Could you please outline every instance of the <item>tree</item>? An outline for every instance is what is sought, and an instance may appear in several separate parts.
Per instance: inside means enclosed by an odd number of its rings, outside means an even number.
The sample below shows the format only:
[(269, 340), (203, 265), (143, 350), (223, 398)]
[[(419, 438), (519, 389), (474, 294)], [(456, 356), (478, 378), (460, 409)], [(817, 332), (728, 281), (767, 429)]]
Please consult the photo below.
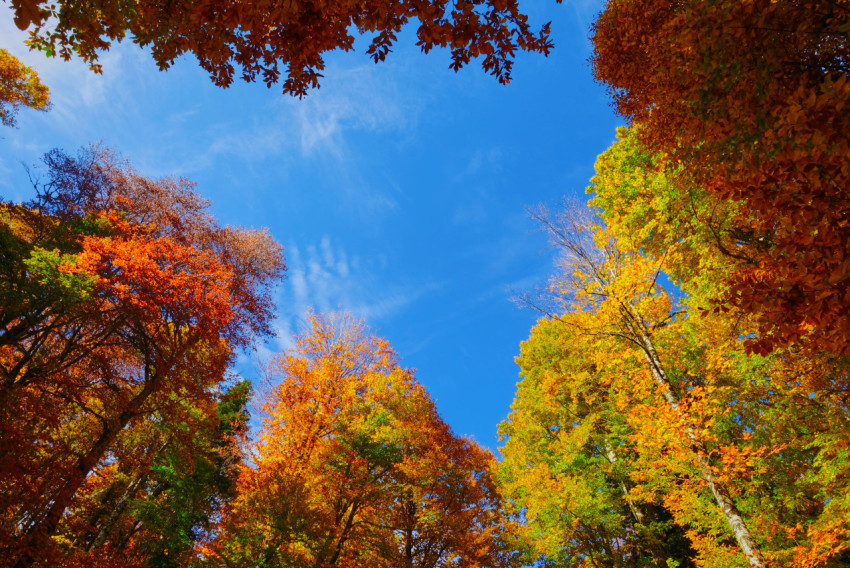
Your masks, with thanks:
[(498, 482), (512, 510), (522, 513), (523, 521), (519, 535), (521, 543), (546, 566), (655, 566), (665, 568), (672, 562), (683, 568), (693, 566), (694, 552), (658, 496), (648, 499), (631, 477), (639, 448), (630, 440), (636, 435), (623, 411), (622, 380), (635, 369), (621, 365), (618, 376), (610, 377), (596, 365), (593, 350), (601, 347), (582, 332), (581, 314), (566, 314), (560, 317), (542, 318), (522, 346), (518, 359), (522, 378), (508, 419), (499, 426), (504, 444)]
[(31, 68), (24, 65), (5, 49), (0, 49), (0, 122), (4, 125), (13, 127), (16, 123), (16, 114), (20, 107), (24, 106), (39, 110), (46, 111), (50, 108), (49, 90), (39, 79), (36, 73)]
[[(753, 317), (732, 305), (717, 302), (729, 293), (728, 274), (755, 261), (765, 246), (742, 222), (749, 222), (744, 203), (725, 200), (697, 185), (683, 183), (681, 166), (675, 166), (661, 154), (651, 155), (633, 130), (619, 132), (619, 140), (598, 159), (591, 189), (619, 249), (653, 255), (659, 266), (680, 288), (682, 308), (693, 315), (682, 322), (693, 344), (702, 345), (704, 366), (717, 376), (712, 380), (726, 390), (726, 431), (715, 430), (714, 436), (728, 440), (747, 435), (750, 448), (774, 448), (782, 452), (758, 458), (762, 472), (752, 475), (744, 493), (737, 497), (742, 504), (762, 502), (753, 521), (758, 532), (773, 536), (762, 548), (771, 563), (791, 566), (840, 565), (847, 553), (840, 543), (848, 539), (846, 500), (834, 497), (847, 491), (834, 485), (849, 465), (834, 443), (846, 436), (848, 358), (821, 351), (816, 340), (777, 349), (767, 357), (743, 353), (759, 328)], [(733, 453), (740, 455), (744, 447), (739, 440)], [(788, 536), (777, 536), (778, 527), (785, 527)]]
[(310, 330), (299, 338), (297, 347), (280, 359), (281, 381), (265, 402), (266, 417), (252, 456), (253, 465), (243, 464), (238, 481), (239, 496), (225, 511), (215, 538), (200, 550), (211, 566), (252, 566), (256, 563), (271, 567), (317, 566), (359, 566), (427, 568), (512, 566), (512, 555), (501, 542), (502, 522), (499, 499), (489, 470), (494, 457), (475, 443), (453, 435), (412, 373), (399, 366), (386, 340), (366, 336), (359, 325), (333, 323), (320, 316), (313, 316)]
[(637, 134), (650, 154), (663, 155), (673, 170), (682, 168), (676, 183), (694, 184), (725, 201), (740, 202), (736, 224), (754, 229), (750, 241), (761, 245), (751, 264), (739, 267), (729, 278), (729, 292), (719, 302), (736, 305), (759, 318), (759, 333), (751, 348), (761, 353), (792, 344), (816, 343), (818, 349), (850, 355), (850, 259), (843, 253), (850, 245), (847, 156), (850, 152), (850, 115), (845, 111), (850, 98), (847, 63), (850, 59), (847, 4), (828, 0), (773, 2), (769, 0), (704, 2), (697, 1), (612, 0), (594, 25), (594, 68), (597, 78), (609, 86), (619, 111), (633, 123), (642, 125)]
[[(719, 262), (728, 257), (716, 251), (717, 236), (726, 239), (723, 211), (714, 210), (717, 234), (668, 205), (682, 196), (649, 191), (665, 181), (657, 169), (632, 168), (646, 157), (626, 152), (625, 141), (597, 163), (604, 165), (594, 183), (604, 191), (605, 214), (620, 224), (615, 235), (573, 215), (538, 215), (563, 253), (561, 271), (552, 287), (566, 313), (539, 322), (519, 359), (524, 375), (510, 418), (501, 428), (508, 436), (501, 473), (510, 502), (526, 516), (525, 540), (556, 566), (572, 551), (602, 565), (614, 565), (627, 555), (609, 544), (631, 547), (628, 560), (661, 556), (649, 547), (653, 533), (635, 519), (648, 513), (671, 515), (673, 535), (681, 530), (690, 542), (694, 564), (703, 568), (724, 568), (754, 563), (797, 567), (840, 566), (847, 561), (848, 516), (846, 441), (850, 368), (846, 357), (789, 347), (766, 355), (746, 353), (745, 344), (757, 324), (736, 310), (698, 310), (702, 301), (724, 275)], [(733, 539), (736, 512), (759, 551), (756, 559), (744, 555)], [(675, 275), (684, 289), (671, 292), (665, 272)], [(635, 204), (635, 211), (625, 211), (621, 199)], [(691, 211), (703, 211), (699, 193)]]
[(219, 226), (206, 211), (207, 203), (194, 193), (186, 180), (147, 180), (105, 150), (91, 149), (74, 158), (55, 151), (47, 156), (48, 178), (31, 204), (4, 206), (3, 298), (0, 343), (0, 397), (4, 430), (0, 476), (9, 489), (2, 496), (2, 554), (7, 565), (57, 561), (57, 545), (85, 541), (68, 533), (71, 512), (85, 501), (97, 479), (121, 462), (118, 453), (137, 448), (130, 471), (145, 476), (155, 461), (155, 435), (149, 443), (127, 443), (127, 435), (148, 427), (150, 417), (168, 408), (183, 414), (179, 401), (193, 400), (215, 414), (209, 403), (224, 377), (234, 351), (267, 332), (272, 308), (270, 288), (285, 269), (280, 248), (265, 232)]
[(169, 567), (188, 566), (193, 560), (193, 544), (210, 528), (213, 519), (224, 503), (233, 497), (234, 482), (248, 418), (246, 406), (250, 388), (247, 381), (231, 384), (226, 392), (198, 400), (170, 396), (157, 404), (157, 410), (140, 423), (123, 431), (111, 452), (113, 463), (99, 469), (87, 482), (76, 500), (74, 508), (64, 516), (65, 534), (73, 535), (73, 546), (69, 547), (61, 561), (62, 566)]
[(764, 251), (764, 245), (758, 242), (754, 228), (755, 219), (747, 214), (743, 203), (721, 198), (695, 183), (686, 183), (683, 167), (667, 159), (664, 154), (653, 153), (640, 141), (641, 125), (620, 129), (614, 144), (597, 158), (594, 175), (586, 192), (594, 196), (588, 205), (599, 210), (608, 231), (623, 250), (641, 251), (646, 255), (662, 260), (665, 272), (685, 294), (689, 309), (694, 312), (715, 307), (717, 302), (728, 294), (727, 278), (730, 273), (756, 263), (756, 257)]
[(98, 53), (129, 35), (135, 43), (149, 47), (160, 69), (168, 68), (182, 53), (193, 53), (216, 85), (228, 87), (237, 73), (250, 82), (260, 77), (269, 87), (283, 78), (283, 91), (300, 97), (318, 86), (324, 64), (323, 53), (337, 49), (353, 50), (353, 30), (373, 36), (367, 53), (377, 62), (386, 58), (403, 27), (411, 20), (418, 21), (417, 44), (426, 53), (438, 46), (451, 49), (451, 67), (455, 70), (481, 56), (483, 69), (505, 83), (510, 81), (513, 58), (517, 49), (547, 54), (551, 47), (548, 24), (534, 33), (515, 0), (465, 0), (449, 3), (445, 0), (348, 0), (329, 3), (319, 0), (241, 4), (213, 1), (197, 2), (183, 1), (166, 5), (150, 1), (127, 3), (103, 0), (84, 5), (64, 0), (54, 4), (41, 0), (12, 0), (16, 25), (22, 30), (31, 29), (30, 46), (67, 59), (76, 54), (98, 71)]
[[(698, 390), (675, 385), (670, 375), (670, 365), (662, 357), (658, 337), (669, 330), (678, 315), (669, 296), (658, 283), (659, 267), (651, 260), (636, 253), (621, 251), (604, 231), (567, 213), (555, 218), (542, 213), (538, 216), (556, 245), (562, 249), (565, 270), (558, 285), (561, 292), (567, 295), (574, 309), (592, 313), (591, 319), (580, 324), (588, 333), (601, 339), (618, 338), (630, 344), (645, 364), (642, 380), (631, 384), (639, 393), (648, 389), (654, 383), (656, 394), (664, 404), (661, 415), (668, 423), (661, 425), (662, 440), (669, 443), (676, 442), (676, 433), (681, 435), (678, 449), (685, 462), (696, 466), (695, 473), (710, 491), (750, 566), (760, 567), (765, 565), (758, 544), (737, 504), (725, 475), (712, 461), (706, 438), (699, 427), (700, 421), (711, 419), (710, 415), (698, 418), (692, 414), (690, 398), (700, 398), (702, 388)], [(698, 408), (705, 409), (706, 404), (694, 401)], [(687, 403), (683, 397), (685, 393), (689, 394)], [(641, 407), (633, 405), (632, 412)]]

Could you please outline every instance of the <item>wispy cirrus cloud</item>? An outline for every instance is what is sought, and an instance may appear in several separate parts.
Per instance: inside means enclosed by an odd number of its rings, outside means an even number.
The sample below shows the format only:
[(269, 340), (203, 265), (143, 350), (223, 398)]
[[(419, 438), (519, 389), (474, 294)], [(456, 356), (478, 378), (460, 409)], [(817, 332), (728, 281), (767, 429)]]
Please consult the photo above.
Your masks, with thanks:
[(282, 95), (267, 104), (263, 121), (229, 125), (228, 132), (219, 132), (209, 145), (209, 151), (214, 154), (233, 154), (246, 159), (259, 160), (279, 154), (296, 152), (301, 157), (329, 157), (341, 162), (349, 159), (351, 150), (350, 136), (355, 133), (408, 132), (414, 130), (425, 105), (421, 100), (402, 89), (399, 78), (376, 65), (359, 65), (354, 67), (335, 69), (329, 73), (334, 80), (300, 100)]
[(351, 255), (326, 234), (318, 243), (290, 244), (286, 249), (288, 269), (286, 280), (277, 297), (278, 313), (276, 324), (277, 335), (273, 349), (282, 350), (293, 346), (292, 335), (303, 327), (305, 314), (311, 309), (317, 312), (345, 311), (372, 325), (378, 325), (383, 320), (396, 316), (424, 295), (440, 287), (439, 283), (431, 282), (413, 284), (391, 279), (392, 268), (390, 259), (384, 253), (371, 256)]
[(321, 89), (311, 92), (301, 100), (282, 95), (258, 100), (262, 107), (262, 114), (253, 113), (244, 120), (238, 115), (207, 126), (203, 135), (205, 145), (198, 162), (190, 164), (193, 168), (208, 167), (223, 160), (238, 161), (240, 168), (252, 168), (273, 172), (280, 182), (309, 170), (316, 187), (331, 188), (334, 193), (328, 197), (363, 218), (384, 214), (397, 208), (397, 192), (392, 182), (365, 168), (373, 154), (381, 154), (381, 144), (403, 145), (414, 138), (427, 103), (416, 92), (416, 87), (405, 82), (406, 68), (387, 70), (385, 65), (366, 64), (348, 68), (342, 67), (328, 70), (328, 79)]
[[(318, 161), (323, 169), (339, 172), (340, 185), (362, 185), (358, 171), (362, 137), (391, 133), (396, 144), (411, 139), (426, 105), (408, 69), (388, 62), (379, 66), (340, 54), (329, 58), (327, 76), (321, 87), (300, 100), (281, 94), (278, 86), (266, 90), (262, 85), (235, 83), (228, 92), (211, 85), (207, 75), (194, 64), (191, 57), (181, 58), (167, 74), (158, 71), (148, 51), (128, 42), (113, 44), (110, 50), (99, 54), (104, 73), (95, 74), (79, 59), (46, 58), (43, 53), (29, 51), (24, 44), (27, 35), (16, 28), (10, 18), (0, 18), (0, 37), (4, 38), (3, 46), (36, 70), (51, 90), (53, 108), (49, 116), (51, 130), (64, 132), (75, 146), (102, 139), (129, 154), (142, 169), (155, 175), (192, 175), (213, 168), (224, 159), (238, 160), (244, 166), (268, 167), (269, 163), (288, 167), (306, 159)], [(58, 143), (39, 136), (15, 137), (10, 144), (34, 146), (29, 151), (38, 154)], [(183, 95), (176, 101), (170, 89), (179, 84)], [(167, 129), (148, 130), (145, 124), (168, 124)], [(231, 104), (235, 100), (250, 101), (239, 105)]]

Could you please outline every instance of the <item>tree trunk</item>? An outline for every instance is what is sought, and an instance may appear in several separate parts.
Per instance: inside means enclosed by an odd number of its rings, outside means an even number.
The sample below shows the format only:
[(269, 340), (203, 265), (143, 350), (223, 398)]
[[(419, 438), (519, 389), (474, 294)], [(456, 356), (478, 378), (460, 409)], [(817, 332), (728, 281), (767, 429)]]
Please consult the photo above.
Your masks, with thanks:
[(66, 482), (56, 493), (52, 503), (47, 510), (40, 515), (35, 516), (22, 539), (22, 548), (27, 551), (15, 564), (15, 568), (23, 568), (32, 562), (36, 553), (40, 548), (39, 542), (55, 533), (64, 514), (77, 492), (91, 472), (113, 444), (118, 435), (126, 426), (133, 417), (137, 416), (143, 404), (159, 384), (159, 379), (155, 376), (145, 383), (141, 391), (134, 397), (125, 410), (114, 419), (105, 424), (101, 434), (89, 450), (84, 455), (79, 457)]
[[(644, 524), (646, 516), (638, 505), (633, 499), (625, 482), (620, 480), (620, 487), (626, 502), (637, 523)], [(648, 549), (652, 555), (654, 563), (660, 568), (668, 568), (666, 556), (661, 549), (658, 542), (654, 538), (648, 541)], [(603, 443), (605, 451), (606, 457), (611, 464), (615, 464), (618, 459), (613, 448), (608, 440), (603, 438)]]
[(353, 527), (355, 517), (359, 510), (358, 502), (355, 500), (351, 505), (351, 509), (347, 516), (343, 530), (339, 536), (336, 543), (333, 554), (329, 562), (330, 565), (336, 565), (342, 553), (344, 544), (348, 538)]
[[(633, 516), (638, 523), (643, 523), (645, 519), (645, 515), (643, 513), (631, 497), (629, 490), (624, 482), (621, 480), (619, 484), (625, 500)], [(617, 458), (612, 446), (607, 439), (603, 439), (603, 443), (605, 450), (606, 458), (612, 465), (617, 462)]]
[(414, 527), (416, 520), (416, 504), (412, 499), (408, 499), (406, 506), (406, 511), (405, 520), (406, 524), (405, 531), (405, 545), (404, 556), (407, 568), (412, 568), (414, 564), (413, 559), (414, 533)]
[[(752, 568), (764, 568), (764, 563), (757, 545), (725, 484), (719, 480), (711, 469), (705, 444), (697, 434), (696, 430), (688, 420), (683, 420), (685, 424), (685, 433), (697, 459), (703, 480), (708, 484), (740, 547)], [(620, 307), (626, 325), (632, 335), (634, 340), (640, 347), (649, 365), (654, 380), (663, 389), (662, 393), (669, 406), (681, 415), (679, 399), (673, 390), (651, 338), (642, 324), (624, 305)]]
[(103, 523), (92, 541), (87, 548), (87, 553), (102, 546), (111, 533), (113, 528), (125, 510), (130, 500), (135, 494), (146, 478), (145, 474), (139, 472), (131, 481), (128, 485), (116, 504), (113, 507), (109, 515)]

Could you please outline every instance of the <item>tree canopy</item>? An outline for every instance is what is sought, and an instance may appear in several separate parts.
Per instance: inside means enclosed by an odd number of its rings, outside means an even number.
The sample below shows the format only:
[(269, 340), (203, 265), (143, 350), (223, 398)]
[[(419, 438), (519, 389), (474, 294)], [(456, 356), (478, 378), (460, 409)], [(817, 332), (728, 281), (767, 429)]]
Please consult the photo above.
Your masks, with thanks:
[(16, 115), (21, 106), (29, 107), (38, 110), (46, 111), (50, 108), (49, 89), (40, 80), (34, 70), (22, 64), (19, 60), (4, 49), (0, 49), (0, 123), (7, 126), (14, 126), (16, 122)]
[(296, 349), (282, 356), (275, 371), (280, 379), (264, 402), (265, 418), (257, 442), (251, 447), (251, 460), (243, 465), (237, 482), (239, 496), (227, 509), (213, 539), (201, 551), (210, 566), (246, 566), (259, 559), (268, 567), (314, 566), (318, 568), (358, 566), (428, 568), (476, 567), (500, 568), (518, 565), (502, 537), (506, 527), (492, 475), (493, 455), (474, 442), (454, 435), (438, 415), (432, 401), (410, 371), (399, 366), (395, 354), (384, 339), (368, 336), (364, 328), (352, 320), (313, 316), (310, 329), (299, 337)]
[[(556, 249), (557, 269), (538, 307), (544, 311), (516, 358), (521, 378), (508, 416), (500, 426), (501, 456), (449, 428), (426, 390), (389, 344), (352, 317), (309, 313), (290, 350), (271, 357), (268, 375), (253, 383), (233, 371), (236, 358), (275, 332), (274, 288), (287, 271), (282, 248), (267, 231), (220, 224), (190, 180), (174, 177), (150, 179), (106, 147), (46, 153), (32, 200), (0, 203), (0, 565), (13, 567), (194, 568), (515, 568), (532, 565), (548, 568), (839, 568), (850, 565), (850, 159), (849, 7), (846, 0), (609, 0), (593, 26), (593, 70), (629, 123), (596, 161), (589, 208), (533, 213)], [(414, 24), (420, 49), (448, 48), (455, 71), (473, 60), (506, 84), (518, 50), (549, 53), (549, 25), (534, 30), (514, 0), (301, 0), (251, 3), (11, 0), (15, 23), (30, 33), (29, 46), (68, 59), (77, 55), (98, 71), (98, 54), (126, 38), (149, 48), (161, 69), (191, 52), (217, 85), (260, 79), (298, 97), (318, 86), (327, 51), (353, 49), (356, 33), (370, 37), (368, 53), (376, 62), (385, 59), (405, 26)], [(49, 108), (48, 91), (32, 69), (0, 49), (0, 122), (13, 126), (20, 107)], [(252, 408), (260, 428), (250, 433)]]
[(519, 8), (517, 0), (371, 0), (312, 0), (236, 3), (217, 1), (183, 1), (166, 4), (149, 1), (127, 3), (110, 0), (82, 3), (67, 1), (11, 0), (16, 24), (22, 30), (30, 30), (30, 46), (67, 59), (77, 55), (98, 71), (98, 54), (128, 36), (134, 43), (150, 47), (155, 63), (162, 69), (169, 68), (180, 55), (192, 53), (216, 85), (227, 87), (237, 76), (249, 81), (260, 79), (269, 86), (282, 81), (283, 91), (300, 97), (320, 84), (326, 51), (354, 49), (354, 31), (371, 37), (367, 54), (376, 62), (385, 60), (406, 24), (417, 22), (416, 43), (426, 53), (435, 48), (449, 48), (452, 69), (457, 70), (479, 57), (484, 70), (503, 83), (510, 82), (513, 60), (518, 50), (547, 54), (552, 47), (548, 23), (535, 31)]
[(608, 86), (619, 111), (639, 128), (636, 132), (649, 153), (664, 159), (675, 183), (698, 187), (724, 201), (743, 204), (731, 219), (742, 245), (750, 248), (747, 263), (738, 267), (728, 278), (729, 293), (719, 300), (758, 315), (759, 335), (750, 347), (764, 353), (810, 336), (819, 348), (850, 355), (850, 259), (841, 252), (850, 246), (847, 157), (850, 152), (847, 106), (850, 102), (848, 14), (847, 3), (822, 0), (777, 3), (769, 0), (704, 2), (698, 1), (613, 0), (593, 25), (593, 66), (597, 78)]
[[(270, 291), (285, 269), (280, 247), (265, 232), (218, 225), (206, 211), (207, 205), (186, 180), (144, 178), (106, 149), (90, 148), (74, 158), (56, 150), (45, 157), (47, 180), (38, 186), (37, 198), (26, 204), (2, 203), (2, 300), (0, 346), (0, 395), (3, 430), (0, 466), (4, 488), (0, 504), (0, 553), (6, 565), (55, 562), (64, 557), (85, 559), (91, 548), (111, 541), (113, 553), (137, 542), (119, 531), (119, 517), (132, 510), (129, 504), (145, 489), (167, 499), (166, 485), (153, 490), (158, 464), (167, 459), (214, 463), (214, 446), (223, 444), (215, 410), (234, 350), (267, 333), (272, 309)], [(176, 457), (195, 442), (198, 454)], [(99, 506), (108, 507), (103, 514), (91, 512)]]

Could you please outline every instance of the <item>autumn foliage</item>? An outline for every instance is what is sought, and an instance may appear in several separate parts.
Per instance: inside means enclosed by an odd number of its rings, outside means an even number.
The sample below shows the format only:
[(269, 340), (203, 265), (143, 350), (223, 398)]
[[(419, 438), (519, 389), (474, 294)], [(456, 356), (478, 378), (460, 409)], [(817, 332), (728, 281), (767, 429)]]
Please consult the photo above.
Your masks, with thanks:
[(89, 149), (76, 158), (54, 151), (45, 158), (47, 179), (30, 204), (2, 204), (3, 274), (0, 350), (0, 392), (3, 430), (0, 466), (4, 488), (0, 502), (0, 555), (6, 565), (98, 563), (125, 562), (145, 547), (150, 522), (132, 521), (135, 500), (171, 498), (170, 487), (157, 481), (156, 468), (163, 460), (189, 460), (181, 475), (191, 475), (197, 460), (216, 463), (215, 453), (228, 447), (217, 412), (233, 350), (266, 333), (272, 306), (269, 291), (284, 269), (280, 248), (265, 232), (218, 226), (205, 210), (207, 205), (185, 180), (143, 178), (105, 149)]
[[(525, 518), (518, 534), (531, 557), (566, 566), (605, 565), (732, 567), (736, 566), (841, 566), (846, 561), (850, 534), (846, 452), (849, 366), (844, 357), (789, 348), (766, 356), (748, 353), (747, 339), (757, 327), (756, 319), (734, 311), (700, 310), (712, 290), (697, 264), (680, 264), (693, 253), (675, 249), (696, 245), (692, 235), (682, 228), (679, 240), (661, 247), (665, 235), (649, 231), (645, 241), (626, 231), (620, 240), (590, 219), (577, 221), (576, 213), (540, 216), (562, 254), (562, 268), (551, 288), (563, 313), (540, 320), (518, 359), (524, 377), (508, 420), (500, 427), (505, 440), (499, 478), (511, 508)], [(665, 217), (648, 207), (644, 219), (651, 224)], [(681, 280), (678, 291), (663, 273), (675, 273)], [(728, 258), (718, 252), (706, 261), (707, 267)], [(658, 256), (644, 255), (646, 242)], [(723, 278), (719, 270), (708, 277)]]
[[(13, 567), (196, 568), (513, 568), (529, 564), (551, 568), (837, 568), (850, 565), (850, 110), (850, 7), (845, 0), (610, 0), (593, 27), (593, 70), (630, 124), (597, 160), (590, 209), (534, 213), (557, 251), (558, 269), (537, 307), (545, 312), (520, 348), (518, 392), (500, 431), (501, 459), (474, 441), (452, 433), (426, 391), (389, 345), (351, 317), (313, 314), (292, 349), (274, 357), (256, 399), (251, 384), (231, 371), (237, 355), (273, 333), (273, 288), (286, 270), (281, 248), (266, 231), (220, 225), (187, 179), (147, 179), (109, 150), (95, 146), (72, 156), (56, 150), (46, 154), (32, 201), (0, 204), (0, 565)], [(413, 22), (421, 49), (448, 48), (455, 71), (478, 57), (486, 71), (507, 83), (516, 50), (549, 53), (549, 25), (534, 31), (515, 0), (304, 0), (276, 3), (11, 0), (17, 26), (30, 31), (30, 46), (67, 59), (77, 55), (98, 71), (97, 55), (125, 37), (150, 49), (161, 69), (190, 52), (218, 85), (259, 78), (299, 97), (318, 85), (327, 51), (353, 49), (355, 32), (372, 37), (367, 52), (376, 62), (385, 59), (403, 28)], [(0, 49), (0, 122), (13, 126), (19, 107), (48, 108), (48, 92), (31, 69)], [(249, 432), (251, 407), (257, 411), (259, 430)]]
[(850, 355), (850, 261), (844, 252), (850, 245), (848, 143), (850, 90), (847, 63), (850, 53), (847, 4), (823, 0), (776, 2), (766, 0), (706, 2), (698, 1), (617, 0), (610, 2), (594, 25), (594, 69), (597, 77), (610, 87), (618, 110), (632, 122), (641, 125), (638, 135), (647, 148), (679, 171), (677, 184), (698, 186), (721, 199), (741, 202), (749, 213), (733, 219), (754, 254), (728, 278), (729, 293), (719, 300), (758, 316), (758, 336), (750, 348), (762, 353), (810, 337), (820, 349)]
[(239, 497), (226, 509), (217, 536), (201, 550), (211, 566), (247, 566), (259, 558), (265, 566), (415, 567), (428, 568), (514, 566), (513, 557), (501, 537), (506, 528), (491, 473), (493, 456), (474, 442), (455, 436), (441, 419), (425, 391), (408, 370), (398, 366), (395, 354), (384, 339), (368, 336), (362, 326), (349, 320), (313, 316), (310, 330), (300, 337), (296, 348), (282, 357), (274, 371), (279, 379), (263, 405), (266, 415), (258, 442), (251, 447), (251, 460), (242, 466), (238, 480)]
[(609, 88), (618, 110), (631, 124), (599, 159), (589, 189), (596, 219), (571, 212), (538, 215), (562, 256), (547, 305), (556, 300), (555, 312), (538, 323), (518, 360), (523, 376), (511, 414), (501, 430), (506, 439), (500, 477), (511, 507), (526, 519), (519, 533), (531, 557), (564, 565), (729, 566), (845, 566), (850, 535), (847, 471), (849, 345), (848, 214), (848, 7), (842, 2), (730, 2), (611, 0), (593, 26), (594, 72)]
[(19, 60), (4, 49), (0, 49), (0, 123), (7, 126), (14, 126), (16, 122), (16, 115), (21, 106), (25, 106), (38, 110), (48, 110), (50, 104), (48, 88), (40, 81), (34, 70), (22, 64)]
[(492, 472), (494, 456), (473, 441), (453, 435), (410, 370), (401, 367), (387, 341), (367, 335), (361, 324), (316, 316), (294, 350), (281, 356), (271, 377), (274, 385), (262, 404), (265, 419), (257, 442), (247, 441), (249, 384), (227, 378), (234, 351), (269, 333), (270, 288), (284, 270), (280, 247), (264, 232), (219, 226), (206, 211), (207, 205), (184, 179), (145, 179), (107, 150), (92, 148), (73, 158), (56, 150), (45, 157), (46, 178), (33, 202), (2, 205), (3, 332), (0, 347), (2, 413), (0, 447), (0, 559), (7, 566), (251, 566), (260, 557), (269, 566), (508, 567), (517, 565), (517, 555), (507, 542), (512, 523), (504, 517)]
[(238, 75), (249, 82), (259, 78), (269, 85), (282, 81), (283, 91), (300, 97), (318, 86), (325, 66), (323, 55), (328, 51), (354, 49), (354, 31), (372, 38), (366, 53), (376, 62), (386, 59), (403, 27), (415, 21), (417, 45), (426, 53), (435, 48), (448, 48), (451, 54), (451, 68), (456, 70), (480, 57), (483, 69), (503, 83), (509, 82), (516, 49), (547, 54), (552, 46), (548, 24), (536, 32), (528, 22), (528, 17), (519, 11), (517, 0), (463, 0), (449, 3), (445, 0), (356, 0), (232, 3), (219, 1), (162, 3), (149, 1), (126, 3), (107, 0), (85, 3), (62, 1), (54, 4), (39, 0), (12, 0), (17, 27), (31, 30), (30, 46), (67, 59), (76, 54), (98, 71), (97, 56), (114, 42), (129, 36), (134, 43), (149, 47), (159, 68), (169, 68), (180, 55), (192, 53), (217, 86), (228, 86)]

